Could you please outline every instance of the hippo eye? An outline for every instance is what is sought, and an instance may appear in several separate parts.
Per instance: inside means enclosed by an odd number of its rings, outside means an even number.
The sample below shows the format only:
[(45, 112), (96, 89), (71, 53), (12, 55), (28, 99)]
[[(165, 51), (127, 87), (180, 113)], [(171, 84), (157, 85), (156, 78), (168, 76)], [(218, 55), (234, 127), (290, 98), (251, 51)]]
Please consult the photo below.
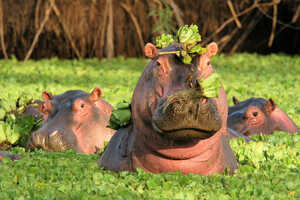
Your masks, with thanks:
[(81, 104), (81, 108), (84, 108), (85, 105), (83, 104)]
[(211, 64), (209, 60), (207, 63), (207, 65), (210, 65)]
[(258, 116), (258, 112), (254, 112), (251, 114), (255, 117)]
[(160, 66), (161, 65), (159, 61), (156, 61), (157, 66)]

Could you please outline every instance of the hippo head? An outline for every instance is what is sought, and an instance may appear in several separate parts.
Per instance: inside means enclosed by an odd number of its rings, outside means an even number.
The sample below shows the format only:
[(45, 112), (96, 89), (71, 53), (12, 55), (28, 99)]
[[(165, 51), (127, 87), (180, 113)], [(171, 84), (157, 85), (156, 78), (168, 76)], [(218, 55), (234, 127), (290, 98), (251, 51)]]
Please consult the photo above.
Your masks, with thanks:
[(228, 117), (228, 126), (234, 130), (246, 136), (257, 134), (272, 134), (276, 130), (281, 131), (285, 131), (291, 133), (295, 133), (299, 131), (295, 123), (289, 118), (287, 114), (277, 107), (275, 103), (271, 98), (267, 100), (263, 98), (251, 98), (241, 102), (239, 102), (237, 98), (233, 96), (233, 101), (235, 105), (229, 108)]
[(68, 149), (74, 149), (78, 152), (87, 153), (93, 153), (104, 146), (104, 141), (108, 141), (113, 133), (111, 129), (106, 128), (113, 108), (106, 102), (101, 99), (102, 92), (99, 88), (95, 88), (90, 94), (80, 90), (70, 90), (62, 94), (54, 96), (45, 91), (42, 95), (44, 102), (39, 104), (40, 111), (44, 116), (44, 121), (40, 129), (33, 133), (29, 141), (28, 146), (29, 149), (36, 148), (41, 148), (53, 151), (60, 151)]
[[(133, 118), (137, 127), (141, 124), (146, 124), (145, 126), (150, 127), (162, 136), (170, 138), (174, 140), (189, 140), (194, 138), (201, 139), (206, 139), (212, 136), (224, 126), (223, 120), (226, 121), (226, 117), (219, 114), (223, 111), (218, 102), (218, 98), (208, 98), (203, 96), (199, 85), (197, 79), (206, 78), (214, 71), (209, 59), (216, 54), (218, 49), (216, 43), (212, 43), (207, 46), (207, 53), (198, 57), (194, 58), (191, 64), (183, 64), (181, 60), (174, 54), (164, 56), (165, 52), (177, 51), (179, 47), (179, 43), (174, 43), (165, 48), (158, 51), (153, 44), (148, 43), (145, 47), (145, 55), (152, 59), (145, 69), (134, 93), (132, 102)], [(223, 101), (223, 106), (228, 104), (225, 98), (224, 100), (225, 93), (221, 92), (219, 94)]]

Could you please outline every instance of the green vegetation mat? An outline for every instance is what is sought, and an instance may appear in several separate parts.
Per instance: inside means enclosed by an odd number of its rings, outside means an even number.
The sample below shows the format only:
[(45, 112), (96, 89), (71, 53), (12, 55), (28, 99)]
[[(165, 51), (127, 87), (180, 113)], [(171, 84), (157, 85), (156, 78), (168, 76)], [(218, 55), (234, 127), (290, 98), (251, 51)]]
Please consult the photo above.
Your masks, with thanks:
[[(20, 147), (14, 147), (10, 151), (21, 155), (23, 159), (13, 162), (5, 158), (0, 165), (0, 199), (135, 199), (256, 199), (300, 199), (300, 134), (294, 135), (282, 132), (277, 132), (270, 136), (253, 136), (257, 141), (246, 145), (242, 139), (231, 140), (231, 145), (240, 164), (240, 168), (233, 176), (221, 175), (204, 176), (191, 174), (183, 175), (178, 172), (162, 174), (150, 174), (140, 170), (136, 173), (123, 172), (117, 173), (98, 169), (96, 161), (99, 155), (87, 155), (77, 154), (72, 151), (52, 153), (39, 150), (32, 152), (26, 152)], [(0, 60), (0, 98), (17, 99), (21, 94), (25, 94), (35, 99), (41, 99), (41, 92), (46, 90), (54, 94), (58, 94), (71, 89), (80, 89), (91, 92), (94, 87), (100, 87), (103, 92), (103, 98), (115, 106), (119, 102), (123, 100), (130, 101), (133, 90), (143, 69), (148, 61), (144, 59), (125, 59), (121, 57), (110, 61), (104, 60), (100, 62), (96, 59), (80, 60), (62, 60), (56, 59), (24, 62), (19, 62), (14, 59), (8, 61)], [(222, 55), (213, 58), (212, 63), (217, 69), (225, 87), (230, 104), (232, 105), (231, 99), (233, 95), (242, 100), (253, 97), (273, 98), (278, 106), (288, 114), (299, 126), (300, 122), (300, 57), (292, 57), (281, 55), (260, 56), (253, 54), (237, 54), (228, 58)]]

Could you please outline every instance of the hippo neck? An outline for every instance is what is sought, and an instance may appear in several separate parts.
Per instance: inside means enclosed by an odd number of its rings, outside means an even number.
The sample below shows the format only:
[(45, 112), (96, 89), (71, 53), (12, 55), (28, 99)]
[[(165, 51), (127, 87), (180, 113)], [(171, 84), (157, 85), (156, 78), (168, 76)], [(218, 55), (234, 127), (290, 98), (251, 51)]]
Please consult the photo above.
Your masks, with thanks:
[(231, 168), (231, 173), (238, 166), (224, 133), (224, 129), (222, 129), (213, 136), (204, 140), (198, 140), (188, 144), (188, 145), (177, 145), (164, 138), (158, 137), (152, 137), (148, 135), (157, 135), (157, 132), (147, 133), (148, 137), (144, 137), (144, 134), (138, 134), (138, 130), (133, 130), (133, 134), (135, 135), (135, 146), (132, 153), (132, 163), (134, 168), (141, 168), (147, 171), (156, 173), (176, 171), (179, 170), (183, 173), (199, 173), (204, 175), (208, 174), (221, 173), (227, 168)]

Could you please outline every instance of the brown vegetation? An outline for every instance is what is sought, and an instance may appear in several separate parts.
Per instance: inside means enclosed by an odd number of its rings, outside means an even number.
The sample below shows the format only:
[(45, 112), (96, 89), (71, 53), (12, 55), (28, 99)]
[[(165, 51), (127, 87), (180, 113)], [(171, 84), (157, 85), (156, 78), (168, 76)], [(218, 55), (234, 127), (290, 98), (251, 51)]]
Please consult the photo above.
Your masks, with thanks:
[(160, 32), (152, 33), (160, 16), (148, 14), (153, 10), (163, 9), (167, 6), (172, 10), (173, 16), (170, 26), (176, 28), (180, 25), (193, 23), (198, 25), (205, 44), (213, 40), (217, 42), (223, 52), (232, 53), (239, 51), (256, 51), (261, 53), (280, 50), (289, 53), (300, 53), (298, 46), (300, 42), (297, 37), (300, 27), (300, 0), (204, 0), (198, 1), (160, 0), (57, 0), (0, 0), (0, 57), (5, 58), (15, 55), (20, 59), (36, 58), (35, 59), (57, 56), (62, 58), (111, 57), (120, 55), (129, 56), (142, 56), (143, 44), (151, 41)]

